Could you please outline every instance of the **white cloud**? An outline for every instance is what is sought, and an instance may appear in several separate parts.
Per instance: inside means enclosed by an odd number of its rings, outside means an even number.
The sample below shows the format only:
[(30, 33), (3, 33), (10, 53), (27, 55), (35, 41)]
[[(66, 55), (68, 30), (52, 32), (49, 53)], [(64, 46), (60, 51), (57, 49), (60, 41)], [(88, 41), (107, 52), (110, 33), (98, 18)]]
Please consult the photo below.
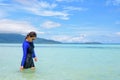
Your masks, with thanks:
[(44, 34), (44, 32), (41, 32), (39, 31), (33, 26), (27, 22), (16, 21), (12, 20), (5, 19), (1, 20), (0, 21), (0, 33), (14, 33), (25, 34), (31, 31), (35, 31), (40, 34)]
[(67, 43), (71, 42), (75, 42), (73, 43), (78, 42), (85, 42), (89, 41), (85, 39), (86, 35), (84, 34), (85, 35), (81, 34), (80, 36), (74, 36), (62, 35), (57, 35), (52, 37), (51, 39), (54, 40), (62, 42), (69, 42)]
[(120, 32), (116, 32), (115, 34), (119, 36), (120, 36)]
[[(0, 18), (3, 18), (7, 16), (9, 14), (5, 11), (7, 10), (2, 6), (8, 6), (8, 4), (2, 3), (0, 3)], [(4, 8), (4, 9), (3, 10), (3, 8)]]
[(6, 6), (9, 5), (2, 2), (0, 2), (0, 6)]
[(15, 1), (21, 5), (16, 7), (20, 7), (18, 8), (23, 9), (27, 11), (32, 13), (33, 14), (41, 16), (51, 16), (59, 18), (64, 20), (68, 20), (69, 19), (68, 16), (69, 14), (63, 11), (57, 11), (52, 9), (56, 8), (57, 4), (53, 3), (51, 4), (45, 1), (31, 0), (17, 0)]
[(58, 2), (83, 2), (85, 0), (55, 0)]
[(107, 0), (106, 4), (109, 5), (119, 6), (120, 4), (120, 0)]
[(44, 1), (45, 2), (42, 1), (38, 4), (43, 8), (47, 8), (52, 9), (56, 7), (58, 5), (54, 3), (50, 4), (49, 3)]
[(0, 18), (2, 18), (6, 16), (6, 13), (5, 12), (0, 10)]
[[(74, 10), (78, 11), (82, 10), (86, 10), (84, 8), (74, 7), (61, 8), (61, 10), (57, 10), (55, 9), (59, 7), (60, 6), (56, 3), (50, 3), (46, 1), (31, 0), (13, 0), (11, 4), (7, 3), (2, 3), (1, 1), (0, 5), (3, 7), (0, 7), (2, 12), (3, 10), (2, 8), (4, 8), (4, 12), (5, 10), (6, 14), (10, 12), (15, 12), (20, 10), (20, 11), (24, 12), (26, 11), (27, 13), (31, 13), (35, 15), (42, 16), (48, 16), (58, 18), (64, 20), (69, 20), (69, 17), (70, 13), (65, 10), (67, 10), (71, 11)], [(72, 1), (74, 0), (70, 0)]]
[(69, 19), (68, 16), (69, 14), (62, 12), (56, 11), (44, 10), (39, 11), (41, 10), (31, 9), (30, 7), (30, 11), (34, 12), (36, 15), (43, 16), (53, 16), (64, 20), (68, 20)]
[(51, 21), (47, 21), (45, 22), (40, 26), (47, 29), (55, 28), (56, 27), (60, 27), (61, 25), (62, 24), (58, 23)]
[(71, 11), (75, 10), (76, 11), (83, 11), (87, 10), (87, 8), (77, 7), (71, 6), (67, 6), (69, 7), (64, 7), (64, 10)]
[(46, 9), (44, 8), (48, 9), (52, 9), (56, 7), (58, 5), (54, 3), (51, 4), (45, 1), (31, 0), (14, 0), (24, 6), (29, 7), (27, 6), (35, 8), (39, 8)]

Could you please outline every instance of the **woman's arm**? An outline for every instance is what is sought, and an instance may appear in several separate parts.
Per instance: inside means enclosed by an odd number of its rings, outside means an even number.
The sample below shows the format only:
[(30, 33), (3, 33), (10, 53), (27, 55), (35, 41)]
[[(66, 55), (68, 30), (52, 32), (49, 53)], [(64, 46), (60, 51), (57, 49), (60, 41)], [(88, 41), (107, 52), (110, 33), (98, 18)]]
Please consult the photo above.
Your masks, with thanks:
[(36, 57), (34, 49), (33, 48), (33, 52), (32, 57), (35, 58)]
[(33, 52), (32, 56), (37, 63), (37, 57), (36, 57), (34, 49), (33, 48)]
[(28, 45), (25, 41), (23, 44), (23, 56), (21, 64), (21, 66), (24, 66), (27, 54), (27, 51)]

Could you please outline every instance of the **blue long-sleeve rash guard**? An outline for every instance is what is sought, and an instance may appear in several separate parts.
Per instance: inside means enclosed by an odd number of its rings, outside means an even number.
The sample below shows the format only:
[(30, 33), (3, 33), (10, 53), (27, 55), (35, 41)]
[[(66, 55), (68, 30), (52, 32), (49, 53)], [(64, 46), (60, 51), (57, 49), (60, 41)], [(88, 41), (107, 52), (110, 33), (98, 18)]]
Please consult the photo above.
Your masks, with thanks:
[[(27, 55), (27, 50), (29, 47), (30, 46), (28, 41), (24, 41), (22, 46), (23, 48), (23, 56), (21, 64), (21, 66), (24, 66)], [(33, 50), (32, 57), (35, 58), (36, 57), (34, 49)]]

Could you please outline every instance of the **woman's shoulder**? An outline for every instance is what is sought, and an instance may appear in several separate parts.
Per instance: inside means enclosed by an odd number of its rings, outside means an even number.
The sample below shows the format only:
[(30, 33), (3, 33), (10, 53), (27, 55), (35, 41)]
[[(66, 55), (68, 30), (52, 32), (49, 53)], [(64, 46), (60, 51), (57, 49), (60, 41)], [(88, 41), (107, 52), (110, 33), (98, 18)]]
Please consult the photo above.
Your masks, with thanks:
[(23, 46), (29, 46), (29, 42), (25, 40), (23, 43)]

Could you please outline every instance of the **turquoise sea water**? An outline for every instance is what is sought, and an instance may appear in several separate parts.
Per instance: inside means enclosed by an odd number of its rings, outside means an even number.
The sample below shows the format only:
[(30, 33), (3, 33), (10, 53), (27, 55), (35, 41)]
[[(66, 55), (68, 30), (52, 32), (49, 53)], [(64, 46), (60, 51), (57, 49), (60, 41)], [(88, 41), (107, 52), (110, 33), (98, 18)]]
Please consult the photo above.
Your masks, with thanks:
[(38, 62), (35, 62), (36, 69), (37, 70), (33, 71), (29, 69), (22, 72), (19, 71), (22, 55), (23, 54), (22, 51), (21, 44), (0, 44), (0, 80), (120, 80), (120, 45), (118, 44), (35, 44), (36, 47), (35, 48), (36, 54), (38, 58)]

